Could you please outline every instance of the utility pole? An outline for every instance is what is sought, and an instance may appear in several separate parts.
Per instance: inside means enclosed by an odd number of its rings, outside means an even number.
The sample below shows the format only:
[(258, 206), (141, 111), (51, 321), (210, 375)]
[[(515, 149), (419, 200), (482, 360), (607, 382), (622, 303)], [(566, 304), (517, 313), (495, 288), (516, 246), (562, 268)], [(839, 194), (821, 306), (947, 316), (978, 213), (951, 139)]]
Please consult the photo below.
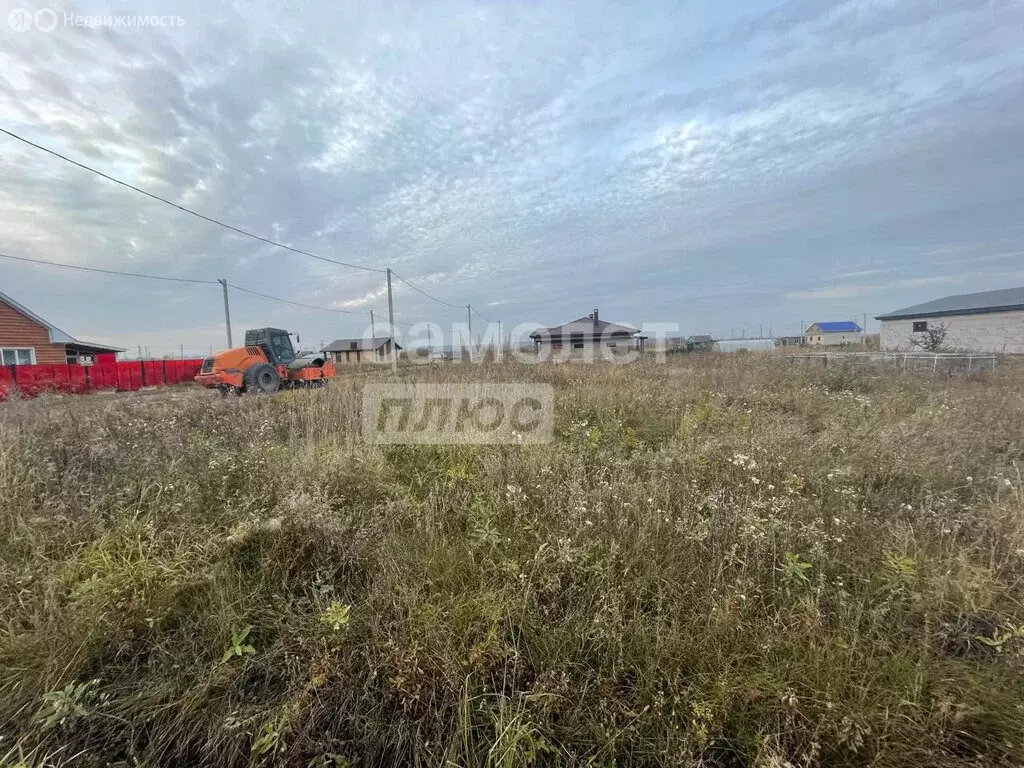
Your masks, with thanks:
[(430, 325), (430, 323), (427, 324), (428, 342), (428, 362), (432, 362), (432, 335)]
[(375, 324), (374, 313), (372, 309), (370, 310), (371, 328), (371, 344), (373, 351), (373, 358), (375, 363), (377, 360), (377, 349), (375, 339), (376, 339), (375, 328)]
[(502, 357), (503, 353), (503, 325), (501, 320), (497, 321), (498, 328), (497, 349), (496, 361), (500, 361)]
[(392, 272), (390, 268), (387, 268), (387, 282), (388, 304), (390, 331), (391, 359), (392, 371), (397, 372), (397, 351), (395, 337), (395, 329), (393, 305), (392, 278)]
[(184, 359), (183, 344), (180, 344), (179, 347), (180, 359)]
[(467, 310), (468, 332), (469, 339), (468, 344), (468, 354), (469, 362), (473, 362), (473, 352), (472, 345), (473, 347), (472, 328), (472, 309), (470, 304), (467, 304)]
[(222, 285), (224, 307), (228, 349), (233, 348), (230, 315), (228, 292), (228, 284), (226, 279), (221, 278), (217, 280)]

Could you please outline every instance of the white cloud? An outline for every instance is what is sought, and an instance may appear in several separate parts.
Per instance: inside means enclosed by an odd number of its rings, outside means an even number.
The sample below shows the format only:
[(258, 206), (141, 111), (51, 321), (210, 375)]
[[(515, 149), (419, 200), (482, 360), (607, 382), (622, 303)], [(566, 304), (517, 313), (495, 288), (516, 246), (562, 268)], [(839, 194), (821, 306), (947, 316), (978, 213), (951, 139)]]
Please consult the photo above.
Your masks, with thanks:
[[(297, 10), (193, 4), (184, 30), (78, 31), (19, 37), (0, 31), (0, 123), (39, 142), (238, 226), (341, 260), (391, 266), (445, 301), (502, 307), (507, 320), (563, 321), (600, 306), (625, 317), (642, 314), (703, 328), (727, 325), (738, 310), (789, 323), (790, 301), (914, 303), (922, 287), (959, 280), (965, 262), (1024, 251), (1018, 196), (1024, 177), (1023, 55), (1011, 32), (1024, 18), (1018, 3), (958, 0), (946, 3), (800, 2), (754, 16), (741, 4), (696, 12), (670, 3), (643, 11), (613, 4), (491, 5), (454, 1), (434, 6), (409, 5), (378, 12), (368, 6), (316, 2)], [(224, 275), (242, 286), (317, 305), (386, 312), (380, 275), (345, 270), (248, 241), (1, 138), (0, 251), (66, 261), (210, 279)], [(41, 279), (28, 268), (0, 266), (25, 304), (57, 307), (68, 324), (126, 341), (153, 326), (171, 342), (194, 333), (194, 315), (212, 328), (219, 308), (201, 290), (170, 306), (103, 301)], [(239, 322), (301, 324), (309, 336), (339, 337), (363, 321), (245, 300)], [(458, 314), (398, 284), (396, 312), (406, 320), (446, 320)], [(154, 296), (144, 287), (110, 282), (106, 290)]]

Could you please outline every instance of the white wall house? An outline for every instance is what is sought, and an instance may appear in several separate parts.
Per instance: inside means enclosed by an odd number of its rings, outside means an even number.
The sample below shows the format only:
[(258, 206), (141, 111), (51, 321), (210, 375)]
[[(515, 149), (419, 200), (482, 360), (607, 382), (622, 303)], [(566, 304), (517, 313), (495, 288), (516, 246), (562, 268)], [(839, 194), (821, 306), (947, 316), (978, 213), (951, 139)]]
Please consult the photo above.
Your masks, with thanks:
[(1024, 354), (1024, 287), (950, 296), (910, 307), (876, 317), (881, 323), (881, 349), (889, 351), (912, 351), (921, 349), (913, 340), (923, 340), (930, 330), (944, 329), (943, 350), (1015, 354)]
[[(383, 362), (389, 362), (392, 355), (392, 341), (390, 337), (338, 339), (325, 346), (321, 351), (331, 360), (336, 363)], [(394, 349), (401, 351), (403, 346), (396, 344)]]
[(804, 344), (810, 346), (836, 346), (852, 344), (859, 344), (863, 342), (863, 329), (854, 321), (837, 321), (835, 322), (821, 322), (812, 324), (804, 333)]
[(540, 329), (530, 335), (540, 359), (556, 362), (571, 360), (593, 362), (604, 360), (614, 361), (642, 348), (643, 340), (638, 329), (601, 320), (596, 308), (590, 315), (555, 327)]

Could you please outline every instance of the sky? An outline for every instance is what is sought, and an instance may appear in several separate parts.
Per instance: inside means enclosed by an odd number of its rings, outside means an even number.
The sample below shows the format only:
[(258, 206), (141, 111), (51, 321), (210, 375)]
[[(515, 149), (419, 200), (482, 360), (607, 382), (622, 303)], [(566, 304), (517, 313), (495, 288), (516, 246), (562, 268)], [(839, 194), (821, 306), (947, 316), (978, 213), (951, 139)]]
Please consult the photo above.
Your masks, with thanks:
[[(473, 322), (556, 325), (600, 309), (601, 318), (628, 324), (677, 323), (681, 335), (798, 334), (802, 324), (871, 316), (950, 294), (1024, 284), (1024, 2), (1005, 0), (721, 2), (505, 2), (236, 2), (39, 3), (0, 0), (0, 127), (232, 226), (332, 259), (395, 271), (451, 308), (395, 281), (394, 308), (399, 331), (421, 322), (465, 322), (467, 302), (479, 310)], [(233, 291), (230, 297), (236, 343), (244, 329), (276, 325), (301, 334), (304, 347), (365, 333), (371, 308), (380, 323), (388, 317), (384, 274), (321, 262), (228, 232), (0, 134), (0, 253), (100, 268), (212, 280), (339, 312), (296, 307)], [(220, 286), (158, 282), (56, 269), (0, 259), (0, 290), (78, 338), (166, 355), (226, 346)], [(55, 29), (21, 28), (16, 12), (52, 8)], [(86, 18), (106, 14), (162, 16), (151, 26)]]

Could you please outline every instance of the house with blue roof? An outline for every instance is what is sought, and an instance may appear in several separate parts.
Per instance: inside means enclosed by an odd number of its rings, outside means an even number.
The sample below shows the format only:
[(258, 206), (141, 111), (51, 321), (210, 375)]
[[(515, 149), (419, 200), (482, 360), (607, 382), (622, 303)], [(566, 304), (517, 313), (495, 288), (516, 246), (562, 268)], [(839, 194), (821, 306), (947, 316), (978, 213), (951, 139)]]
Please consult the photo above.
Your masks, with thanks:
[(836, 346), (854, 344), (859, 344), (863, 342), (863, 330), (859, 324), (853, 321), (817, 322), (808, 327), (804, 334), (804, 344), (811, 346)]

